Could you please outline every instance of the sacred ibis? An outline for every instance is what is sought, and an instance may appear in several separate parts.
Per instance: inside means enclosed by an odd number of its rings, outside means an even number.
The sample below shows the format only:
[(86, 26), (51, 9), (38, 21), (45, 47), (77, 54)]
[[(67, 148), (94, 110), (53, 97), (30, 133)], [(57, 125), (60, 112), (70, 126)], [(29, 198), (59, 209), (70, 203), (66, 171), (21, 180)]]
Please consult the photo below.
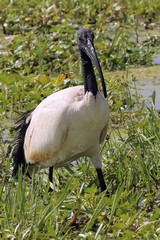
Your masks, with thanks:
[[(106, 99), (107, 95), (103, 74), (101, 68), (94, 46), (94, 33), (89, 29), (82, 28), (78, 30), (77, 39), (81, 57), (83, 78), (84, 78), (84, 85), (71, 87), (62, 90), (52, 94), (46, 98), (34, 109), (21, 118), (16, 128), (17, 134), (17, 138), (15, 150), (13, 156), (13, 176), (17, 175), (18, 168), (22, 166), (22, 171), (24, 172), (27, 166), (28, 171), (32, 167), (49, 167), (49, 180), (52, 181), (53, 169), (65, 166), (67, 164), (81, 157), (85, 156), (89, 157), (92, 163), (96, 169), (100, 185), (102, 191), (106, 190), (106, 186), (102, 171), (102, 166), (99, 146), (105, 139), (107, 131), (109, 119), (109, 113), (108, 104)], [(92, 63), (94, 64), (99, 74), (101, 80), (104, 97), (99, 92)]]

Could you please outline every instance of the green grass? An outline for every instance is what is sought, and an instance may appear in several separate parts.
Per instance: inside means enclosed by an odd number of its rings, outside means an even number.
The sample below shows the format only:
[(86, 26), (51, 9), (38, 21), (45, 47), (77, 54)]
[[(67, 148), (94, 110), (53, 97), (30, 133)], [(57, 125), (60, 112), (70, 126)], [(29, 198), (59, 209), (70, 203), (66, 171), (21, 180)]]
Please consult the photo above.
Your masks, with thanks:
[[(158, 0), (152, 1), (147, 0), (137, 1), (122, 0), (118, 1), (68, 1), (40, 1), (35, 4), (35, 0), (29, 1), (13, 1), (12, 5), (7, 1), (0, 1), (0, 5), (4, 7), (0, 12), (1, 16), (0, 21), (5, 27), (6, 34), (11, 34), (15, 35), (12, 40), (5, 40), (7, 44), (3, 45), (4, 36), (0, 37), (2, 41), (2, 50), (8, 51), (9, 55), (1, 54), (0, 63), (0, 180), (0, 239), (115, 239), (160, 239), (160, 193), (160, 112), (154, 108), (155, 98), (155, 92), (153, 92), (151, 106), (147, 108), (138, 95), (135, 82), (129, 81), (129, 76), (132, 66), (146, 66), (151, 65), (152, 58), (159, 50), (159, 38), (156, 30), (159, 25), (159, 17), (160, 5)], [(101, 147), (104, 175), (109, 194), (109, 198), (99, 191), (96, 171), (86, 158), (80, 159), (66, 168), (59, 169), (54, 171), (53, 193), (48, 193), (49, 182), (46, 169), (33, 174), (31, 180), (19, 173), (18, 180), (12, 178), (12, 157), (14, 133), (14, 122), (21, 113), (34, 107), (43, 99), (51, 93), (70, 86), (81, 84), (80, 63), (75, 34), (80, 25), (90, 27), (96, 32), (95, 43), (98, 54), (101, 60), (107, 85), (110, 110), (110, 125), (107, 138)], [(122, 69), (123, 73), (118, 72), (110, 75), (110, 70)]]

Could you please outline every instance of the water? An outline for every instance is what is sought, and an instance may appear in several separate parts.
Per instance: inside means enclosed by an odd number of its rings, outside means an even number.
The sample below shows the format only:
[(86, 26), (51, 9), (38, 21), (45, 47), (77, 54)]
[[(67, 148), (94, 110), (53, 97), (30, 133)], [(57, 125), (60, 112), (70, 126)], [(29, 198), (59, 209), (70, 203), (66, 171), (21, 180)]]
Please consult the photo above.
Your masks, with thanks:
[(153, 65), (160, 65), (160, 54), (157, 55), (157, 56), (153, 58), (153, 62), (152, 60)]
[[(155, 107), (157, 110), (160, 109), (160, 65), (154, 65), (156, 66), (146, 67), (142, 67), (135, 69), (131, 70), (131, 74), (136, 78), (136, 86), (138, 94), (140, 95), (142, 100), (144, 100), (146, 105), (149, 106), (151, 106), (153, 101), (152, 100), (152, 96), (155, 91)], [(129, 78), (131, 78), (130, 75)]]
[(140, 81), (136, 84), (138, 92), (141, 96), (141, 99), (145, 101), (145, 103), (147, 106), (151, 106), (153, 101), (152, 102), (152, 97), (154, 90), (155, 92), (155, 107), (157, 110), (160, 109), (160, 78), (156, 80), (144, 81)]

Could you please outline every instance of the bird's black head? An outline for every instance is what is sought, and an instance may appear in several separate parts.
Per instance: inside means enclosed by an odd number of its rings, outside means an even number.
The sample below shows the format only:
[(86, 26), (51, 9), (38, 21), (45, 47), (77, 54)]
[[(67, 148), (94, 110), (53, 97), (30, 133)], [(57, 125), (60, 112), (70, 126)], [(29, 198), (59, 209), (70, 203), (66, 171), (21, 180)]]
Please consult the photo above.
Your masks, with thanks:
[(87, 55), (91, 60), (96, 67), (100, 77), (102, 84), (103, 91), (104, 97), (107, 97), (106, 88), (103, 75), (101, 68), (100, 63), (95, 50), (94, 45), (94, 34), (90, 29), (82, 28), (78, 30), (77, 36), (78, 46), (80, 50), (81, 51), (85, 52)]
[(78, 30), (77, 37), (78, 41), (78, 45), (80, 49), (83, 48), (84, 45), (88, 45), (87, 44), (88, 39), (93, 45), (94, 35), (94, 33), (89, 29), (82, 28)]

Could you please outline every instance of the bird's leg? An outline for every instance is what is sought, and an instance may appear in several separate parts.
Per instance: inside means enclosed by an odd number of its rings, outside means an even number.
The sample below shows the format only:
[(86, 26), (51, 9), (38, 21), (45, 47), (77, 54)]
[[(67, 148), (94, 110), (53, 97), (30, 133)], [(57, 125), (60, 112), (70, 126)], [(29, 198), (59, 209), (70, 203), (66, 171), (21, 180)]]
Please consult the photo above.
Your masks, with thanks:
[(102, 192), (106, 190), (107, 189), (104, 178), (103, 174), (102, 169), (101, 157), (99, 151), (99, 147), (98, 145), (97, 149), (95, 147), (95, 150), (97, 150), (97, 152), (95, 155), (93, 155), (91, 159), (92, 163), (96, 169), (100, 185), (101, 191)]
[(96, 169), (99, 181), (100, 182), (101, 192), (105, 191), (107, 187), (106, 188), (106, 184), (104, 178), (103, 173), (101, 168), (98, 168)]
[[(52, 184), (53, 182), (53, 167), (49, 167), (49, 180)], [(50, 186), (48, 192), (52, 192), (53, 190)]]

